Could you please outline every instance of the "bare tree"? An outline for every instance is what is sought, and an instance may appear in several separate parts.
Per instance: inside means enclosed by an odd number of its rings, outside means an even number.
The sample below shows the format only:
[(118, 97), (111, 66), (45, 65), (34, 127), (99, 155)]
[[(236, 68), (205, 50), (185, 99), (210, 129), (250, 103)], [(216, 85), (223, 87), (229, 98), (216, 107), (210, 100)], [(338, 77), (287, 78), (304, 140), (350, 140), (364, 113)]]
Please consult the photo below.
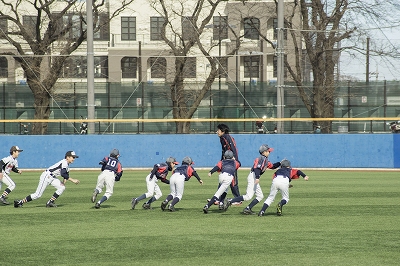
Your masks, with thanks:
[[(161, 34), (162, 38), (169, 47), (172, 53), (175, 57), (175, 62), (174, 77), (170, 86), (170, 93), (173, 106), (173, 118), (182, 119), (190, 119), (197, 109), (203, 99), (222, 70), (220, 62), (221, 58), (211, 55), (211, 49), (216, 46), (205, 47), (200, 40), (200, 37), (203, 33), (207, 25), (210, 25), (217, 8), (223, 0), (201, 0), (190, 3), (187, 1), (168, 1), (160, 0), (158, 1), (152, 1), (153, 8), (159, 12), (164, 19), (163, 28)], [(195, 91), (186, 90), (184, 83), (189, 66), (191, 60), (195, 59), (194, 54), (199, 51), (207, 59), (210, 66), (210, 71), (205, 79), (204, 83), (200, 89)], [(226, 22), (226, 24), (235, 40), (235, 43), (226, 55), (228, 57), (234, 54), (240, 47), (240, 38)], [(178, 121), (176, 124), (176, 133), (190, 133), (190, 122), (184, 122)], [(183, 23), (177, 23), (173, 20), (178, 20)]]
[[(21, 66), (25, 73), (27, 82), (33, 94), (35, 111), (34, 119), (48, 119), (50, 114), (50, 104), (54, 90), (54, 86), (60, 75), (65, 61), (87, 39), (85, 2), (78, 0), (61, 1), (53, 0), (20, 0), (14, 1), (0, 0), (0, 19), (8, 21), (7, 31), (0, 31), (0, 37), (7, 40), (17, 51), (6, 53), (12, 55)], [(109, 21), (115, 17), (134, 1), (128, 0), (113, 1), (113, 5), (118, 6), (110, 15), (108, 9), (108, 0), (93, 0), (93, 28), (95, 33), (105, 29), (109, 34)], [(47, 122), (34, 122), (32, 128), (32, 134), (47, 134)], [(57, 56), (52, 56), (53, 51), (57, 51)]]
[[(285, 66), (296, 85), (299, 95), (312, 118), (334, 118), (334, 104), (336, 87), (338, 78), (335, 71), (341, 51), (352, 51), (365, 52), (365, 48), (361, 47), (358, 40), (363, 36), (367, 36), (365, 28), (383, 26), (397, 23), (394, 16), (390, 16), (390, 11), (399, 10), (399, 5), (396, 1), (376, 0), (372, 1), (352, 0), (295, 0), (291, 2), (285, 2), (285, 12), (284, 29), (276, 29), (285, 31), (290, 37), (290, 48), (286, 49)], [(312, 84), (311, 88), (305, 83), (304, 74), (305, 64), (309, 64), (312, 71)], [(331, 132), (331, 121), (317, 123), (322, 126), (322, 131), (326, 133)], [(277, 43), (263, 32), (259, 31), (260, 36), (275, 48)], [(397, 56), (392, 51), (381, 49), (376, 49), (376, 54), (384, 54), (392, 56)], [(295, 59), (292, 63), (288, 60), (289, 56)], [(301, 20), (296, 19), (297, 14), (301, 14)], [(278, 0), (274, 0), (277, 8)]]

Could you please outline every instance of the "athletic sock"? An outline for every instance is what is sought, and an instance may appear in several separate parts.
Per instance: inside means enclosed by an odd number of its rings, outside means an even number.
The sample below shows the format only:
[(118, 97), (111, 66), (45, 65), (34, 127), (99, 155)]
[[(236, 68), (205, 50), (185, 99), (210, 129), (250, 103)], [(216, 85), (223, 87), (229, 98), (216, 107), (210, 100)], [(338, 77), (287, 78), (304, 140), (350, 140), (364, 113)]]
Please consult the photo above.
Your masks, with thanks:
[(108, 199), (106, 196), (103, 196), (98, 203), (101, 204)]
[(264, 203), (262, 208), (261, 211), (263, 212), (267, 211), (266, 210), (269, 206), (269, 205)]
[(155, 201), (156, 201), (156, 199), (153, 195), (153, 197), (145, 203), (150, 204)]
[(139, 201), (146, 198), (146, 194), (142, 194), (142, 195), (135, 199), (138, 201)]
[(217, 202), (218, 198), (215, 196), (213, 196), (209, 202), (208, 202), (206, 206), (211, 207), (211, 205), (213, 205), (216, 200)]
[(250, 209), (252, 209), (255, 205), (259, 203), (259, 200), (255, 199), (248, 205), (249, 210)]

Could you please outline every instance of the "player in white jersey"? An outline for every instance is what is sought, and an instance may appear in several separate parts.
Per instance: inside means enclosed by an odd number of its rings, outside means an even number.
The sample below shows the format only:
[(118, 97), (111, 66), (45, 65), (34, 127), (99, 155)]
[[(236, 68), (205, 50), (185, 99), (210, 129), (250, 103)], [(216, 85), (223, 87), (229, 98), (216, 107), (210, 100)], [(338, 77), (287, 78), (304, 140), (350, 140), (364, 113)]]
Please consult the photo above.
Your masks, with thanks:
[[(69, 177), (69, 165), (74, 162), (75, 158), (78, 158), (74, 151), (69, 151), (65, 154), (65, 158), (50, 167), (41, 174), (38, 186), (36, 192), (27, 196), (27, 197), (21, 200), (14, 200), (14, 207), (16, 208), (21, 207), (25, 203), (40, 198), (48, 185), (51, 185), (56, 188), (55, 192), (48, 202), (46, 203), (46, 207), (58, 207), (54, 202), (65, 190), (65, 184), (67, 180), (79, 185), (79, 180)], [(61, 176), (63, 177), (63, 181), (62, 181), (56, 177)]]
[(11, 171), (21, 174), (22, 172), (18, 168), (18, 163), (17, 159), (19, 155), (19, 153), (23, 151), (22, 149), (21, 149), (17, 146), (12, 146), (10, 149), (10, 156), (3, 158), (0, 162), (1, 169), (0, 176), (0, 189), (3, 182), (7, 187), (1, 195), (0, 198), (0, 203), (4, 205), (9, 205), (9, 204), (6, 200), (6, 196), (14, 190), (16, 186), (14, 182), (10, 177), (9, 175)]

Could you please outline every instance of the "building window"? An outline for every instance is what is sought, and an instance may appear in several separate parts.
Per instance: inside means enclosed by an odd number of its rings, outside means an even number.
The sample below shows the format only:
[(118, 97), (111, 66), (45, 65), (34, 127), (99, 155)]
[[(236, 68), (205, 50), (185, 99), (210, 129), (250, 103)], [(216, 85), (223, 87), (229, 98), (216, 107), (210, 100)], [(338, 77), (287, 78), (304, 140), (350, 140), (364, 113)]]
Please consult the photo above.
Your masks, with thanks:
[(150, 20), (150, 39), (153, 41), (162, 40), (161, 33), (163, 28), (164, 18), (165, 17), (151, 17)]
[[(82, 35), (83, 31), (87, 29), (86, 20), (86, 15), (82, 14), (67, 14), (62, 17), (62, 23), (61, 27), (66, 28), (69, 24), (71, 28), (69, 34), (65, 37), (72, 38), (77, 38)], [(109, 28), (108, 15), (107, 13), (103, 13), (99, 15), (96, 27), (100, 27), (98, 31), (94, 32), (93, 36), (94, 40), (101, 40), (108, 41), (109, 39), (110, 32)]]
[[(278, 29), (277, 31), (278, 25), (278, 19), (276, 18), (274, 18), (273, 21), (274, 38), (274, 40), (276, 40), (278, 39)], [(287, 31), (288, 30), (284, 29), (284, 39), (287, 40)]]
[(244, 38), (246, 38), (254, 40), (258, 40), (259, 38), (260, 22), (258, 18), (250, 17), (252, 18), (245, 18), (244, 21)]
[(106, 56), (95, 56), (94, 59), (95, 72), (94, 75), (95, 78), (108, 78), (108, 57)]
[(136, 57), (125, 57), (121, 59), (121, 66), (122, 74), (122, 78), (137, 78), (138, 64), (138, 58)]
[(245, 56), (244, 59), (244, 78), (259, 78), (259, 72), (260, 60), (260, 56)]
[(8, 76), (8, 61), (6, 57), (2, 56), (0, 56), (0, 78), (7, 78)]
[[(278, 66), (277, 61), (278, 57), (276, 56), (274, 56), (273, 61), (273, 77), (276, 78), (277, 78), (277, 74)], [(288, 68), (284, 67), (284, 78), (288, 77), (287, 76), (287, 69)], [(286, 62), (287, 58), (287, 55), (284, 55), (284, 59)]]
[(188, 57), (186, 60), (183, 70), (183, 77), (186, 78), (196, 78), (196, 57)]
[(165, 58), (163, 57), (150, 57), (149, 60), (149, 65), (151, 72), (151, 78), (161, 78), (165, 79), (166, 77), (166, 69), (167, 63)]
[(223, 57), (219, 58), (219, 65), (218, 63), (220, 77), (223, 78), (227, 78), (228, 76), (228, 58), (226, 57)]
[(227, 20), (228, 22), (228, 17), (226, 16), (214, 16), (213, 19), (213, 38), (214, 40), (218, 40), (227, 39), (228, 37), (228, 25)]
[(32, 16), (24, 15), (23, 18), (23, 23), (24, 27), (26, 30), (32, 37), (35, 36), (36, 32), (36, 22), (37, 18), (36, 16)]
[(191, 20), (193, 18), (189, 17), (182, 17), (182, 39), (186, 41), (187, 40), (193, 39), (196, 33), (195, 29)]
[(136, 40), (136, 17), (121, 17), (121, 40)]
[[(64, 63), (63, 67), (62, 78), (87, 78), (87, 56), (69, 56)], [(94, 78), (108, 78), (108, 60), (107, 56), (94, 56)]]
[(8, 20), (3, 18), (0, 18), (0, 38), (5, 38), (5, 36), (8, 31)]

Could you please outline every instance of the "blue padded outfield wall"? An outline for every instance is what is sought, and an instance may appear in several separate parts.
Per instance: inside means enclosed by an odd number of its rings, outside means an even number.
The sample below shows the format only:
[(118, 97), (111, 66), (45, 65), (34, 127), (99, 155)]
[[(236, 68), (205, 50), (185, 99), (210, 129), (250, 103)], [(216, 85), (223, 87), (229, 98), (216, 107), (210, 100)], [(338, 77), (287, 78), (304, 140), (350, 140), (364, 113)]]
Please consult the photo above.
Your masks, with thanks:
[[(64, 158), (66, 151), (73, 150), (80, 156), (71, 166), (71, 168), (99, 168), (98, 162), (109, 153), (112, 148), (119, 148), (121, 156), (120, 160), (124, 168), (151, 168), (155, 163), (162, 162), (169, 156), (174, 156), (180, 162), (184, 156), (191, 156), (195, 163), (195, 168), (211, 168), (219, 161), (221, 154), (221, 147), (218, 136), (214, 134), (171, 134), (159, 135), (134, 134), (130, 135), (49, 135), (45, 136), (23, 135), (0, 135), (0, 158), (7, 157), (11, 145), (17, 145), (24, 150), (18, 159), (20, 169), (44, 169)], [(272, 163), (287, 158), (292, 162), (292, 166), (298, 168), (400, 168), (400, 134), (231, 134), (236, 140), (239, 151), (239, 158), (243, 167), (251, 167), (254, 160), (259, 154), (258, 149), (260, 145), (264, 143), (274, 148), (269, 158)]]

